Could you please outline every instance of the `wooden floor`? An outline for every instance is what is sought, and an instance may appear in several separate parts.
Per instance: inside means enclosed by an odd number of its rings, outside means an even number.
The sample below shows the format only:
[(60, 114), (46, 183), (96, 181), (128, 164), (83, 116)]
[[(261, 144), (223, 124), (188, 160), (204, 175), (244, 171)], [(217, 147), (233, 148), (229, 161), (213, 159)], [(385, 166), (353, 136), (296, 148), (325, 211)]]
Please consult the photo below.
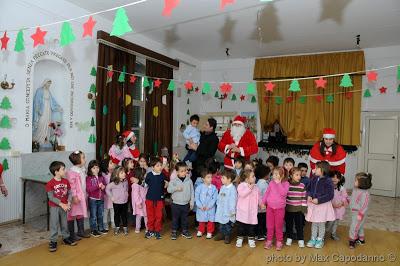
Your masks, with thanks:
[[(346, 237), (348, 228), (344, 227), (339, 227), (338, 231), (343, 240), (338, 241), (328, 240), (324, 248), (320, 250), (307, 248), (299, 249), (296, 244), (290, 247), (286, 247), (280, 252), (273, 250), (269, 251), (263, 250), (263, 242), (257, 242), (256, 249), (250, 249), (246, 243), (242, 248), (236, 248), (234, 241), (229, 245), (216, 241), (196, 238), (189, 240), (180, 237), (175, 241), (169, 240), (169, 229), (164, 232), (162, 240), (145, 239), (143, 233), (135, 234), (132, 230), (128, 236), (119, 235), (115, 236), (110, 234), (99, 238), (92, 238), (80, 241), (77, 246), (73, 247), (59, 245), (57, 252), (53, 253), (48, 252), (47, 245), (42, 245), (17, 253), (0, 258), (0, 266), (14, 265), (115, 265), (161, 265), (166, 266), (189, 265), (283, 265), (278, 260), (293, 261), (284, 265), (331, 265), (341, 263), (336, 261), (342, 258), (341, 255), (348, 256), (367, 255), (384, 256), (379, 259), (384, 259), (384, 263), (372, 263), (364, 262), (352, 263), (348, 265), (400, 265), (400, 233), (372, 230), (366, 230), (366, 245), (358, 247), (354, 250), (348, 249)], [(390, 254), (397, 256), (393, 260)], [(294, 261), (302, 259), (303, 263)], [(311, 260), (319, 258), (319, 262)], [(305, 231), (309, 233), (309, 227)], [(320, 263), (325, 261), (329, 263)]]

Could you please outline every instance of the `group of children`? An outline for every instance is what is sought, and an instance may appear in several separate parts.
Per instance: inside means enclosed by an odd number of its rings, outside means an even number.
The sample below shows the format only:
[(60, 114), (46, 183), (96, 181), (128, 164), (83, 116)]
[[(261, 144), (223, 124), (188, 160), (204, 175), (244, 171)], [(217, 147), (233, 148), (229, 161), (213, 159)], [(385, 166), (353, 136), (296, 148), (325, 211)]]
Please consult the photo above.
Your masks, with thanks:
[[(330, 231), (332, 239), (339, 240), (336, 230), (339, 221), (343, 219), (346, 208), (349, 204), (352, 219), (349, 235), (349, 245), (352, 249), (357, 244), (365, 244), (363, 226), (369, 201), (369, 194), (368, 190), (371, 186), (371, 175), (367, 173), (357, 173), (351, 200), (343, 187), (344, 177), (339, 171), (331, 172), (328, 162), (318, 162), (309, 179), (307, 163), (300, 163), (295, 167), (293, 158), (286, 158), (280, 167), (278, 157), (270, 156), (265, 165), (260, 161), (246, 162), (241, 158), (236, 158), (233, 170), (227, 169), (221, 172), (218, 163), (212, 159), (208, 160), (201, 171), (201, 176), (192, 181), (190, 169), (185, 162), (180, 162), (176, 155), (170, 163), (156, 156), (148, 160), (142, 153), (137, 162), (130, 158), (123, 159), (120, 165), (114, 164), (112, 160), (90, 161), (85, 172), (85, 154), (77, 150), (68, 157), (73, 165), (67, 172), (63, 162), (51, 162), (50, 171), (54, 177), (46, 186), (50, 208), (50, 236), (49, 250), (54, 252), (57, 248), (58, 225), (60, 226), (64, 244), (75, 245), (79, 239), (89, 237), (84, 230), (84, 219), (89, 211), (91, 236), (96, 237), (107, 233), (109, 228), (109, 218), (115, 235), (121, 233), (128, 235), (128, 214), (136, 216), (135, 232), (139, 234), (143, 219), (146, 230), (145, 238), (161, 239), (165, 203), (170, 203), (172, 217), (171, 232), (171, 239), (176, 240), (181, 230), (181, 236), (188, 239), (192, 238), (189, 228), (188, 218), (191, 211), (195, 212), (197, 227), (197, 238), (205, 235), (207, 239), (224, 240), (225, 244), (230, 244), (233, 227), (237, 229), (236, 246), (240, 248), (246, 236), (250, 248), (256, 247), (256, 240), (261, 241), (265, 240), (264, 248), (271, 250), (275, 236), (276, 249), (280, 251), (283, 247), (284, 230), (286, 234), (286, 246), (292, 245), (293, 240), (297, 240), (299, 247), (308, 247), (323, 248), (326, 228)], [(306, 221), (311, 222), (311, 238), (305, 245), (303, 230)], [(215, 223), (220, 226), (216, 235)], [(78, 230), (75, 234), (75, 219)]]

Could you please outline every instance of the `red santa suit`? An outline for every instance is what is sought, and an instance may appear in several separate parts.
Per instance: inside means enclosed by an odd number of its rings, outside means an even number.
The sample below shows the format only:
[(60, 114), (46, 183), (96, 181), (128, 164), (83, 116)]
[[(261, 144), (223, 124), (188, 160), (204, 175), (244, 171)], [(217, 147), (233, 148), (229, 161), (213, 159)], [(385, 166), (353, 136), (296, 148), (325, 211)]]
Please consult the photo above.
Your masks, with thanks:
[[(311, 170), (315, 169), (315, 164), (320, 161), (327, 161), (331, 167), (331, 170), (335, 170), (339, 171), (343, 174), (345, 174), (345, 169), (346, 165), (345, 161), (346, 157), (346, 153), (341, 145), (336, 144), (336, 152), (334, 155), (332, 146), (324, 148), (324, 154), (321, 154), (320, 147), (323, 143), (323, 141), (318, 141), (320, 142), (315, 143), (310, 152), (309, 158), (310, 162), (310, 166)], [(324, 129), (323, 138), (335, 138), (336, 132), (332, 129), (328, 128)]]
[[(224, 162), (224, 166), (229, 169), (233, 169), (234, 163), (234, 159), (240, 156), (244, 157), (246, 160), (250, 160), (250, 156), (258, 152), (258, 145), (255, 137), (253, 133), (248, 129), (246, 129), (243, 135), (238, 142), (234, 140), (231, 134), (231, 129), (228, 129), (224, 134), (218, 145), (218, 150), (225, 154)], [(246, 121), (246, 117), (236, 116), (234, 119), (233, 123), (239, 123), (243, 125)], [(235, 144), (240, 150), (240, 152), (233, 152), (227, 147), (232, 144)]]
[[(132, 140), (132, 144), (129, 146), (128, 147), (131, 154), (134, 160), (138, 161), (140, 155), (140, 151), (139, 150), (136, 146), (134, 142)], [(135, 135), (133, 131), (126, 131), (121, 134), (124, 136), (126, 142), (134, 137)]]

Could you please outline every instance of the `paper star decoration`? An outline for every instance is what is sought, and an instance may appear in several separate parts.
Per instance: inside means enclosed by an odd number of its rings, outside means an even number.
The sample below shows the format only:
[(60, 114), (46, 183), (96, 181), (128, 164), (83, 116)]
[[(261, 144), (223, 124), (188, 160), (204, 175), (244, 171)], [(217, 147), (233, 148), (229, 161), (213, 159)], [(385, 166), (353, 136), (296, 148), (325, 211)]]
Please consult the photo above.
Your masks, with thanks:
[(245, 100), (245, 95), (241, 95), (240, 98), (241, 101)]
[(0, 38), (1, 42), (1, 50), (5, 49), (6, 51), (7, 49), (8, 42), (10, 39), (11, 38), (7, 37), (7, 32), (5, 31), (3, 36), (4, 37)]
[(367, 73), (367, 76), (368, 82), (377, 81), (377, 77), (378, 75), (376, 71), (371, 71)]
[(199, 92), (199, 88), (197, 86), (195, 89), (196, 94), (197, 93)]
[(320, 88), (326, 89), (324, 88), (326, 88), (327, 80), (323, 79), (323, 77), (321, 77), (317, 80), (315, 80), (315, 84), (317, 89)]
[(189, 81), (186, 81), (184, 85), (187, 91), (188, 90), (192, 90), (193, 88), (193, 83)]
[(271, 82), (267, 82), (269, 83), (264, 83), (265, 89), (267, 91), (273, 92), (273, 91), (276, 86), (277, 85)]
[(386, 94), (387, 88), (383, 86), (383, 88), (382, 86), (379, 90), (381, 95), (382, 94)]
[(93, 19), (91, 15), (88, 20), (83, 24), (83, 28), (84, 30), (82, 38), (83, 37), (88, 36), (92, 37), (93, 35), (93, 29), (97, 21), (93, 20)]
[(286, 103), (291, 103), (293, 100), (293, 96), (287, 96), (286, 101)]
[(222, 95), (224, 100), (225, 99), (229, 96), (227, 95), (229, 94), (225, 93)]
[(172, 10), (177, 7), (178, 3), (179, 5), (180, 0), (164, 0), (164, 8), (162, 12), (162, 15), (165, 16), (170, 16), (172, 14)]
[(31, 37), (34, 41), (33, 47), (35, 47), (40, 44), (44, 45), (44, 37), (47, 33), (47, 31), (43, 31), (39, 28), (41, 27), (37, 27), (35, 33), (31, 35)]
[(154, 87), (159, 88), (162, 82), (158, 79), (154, 81)]
[(131, 75), (130, 78), (129, 82), (133, 84), (136, 80), (136, 76), (135, 75)]
[(232, 90), (232, 85), (229, 83), (223, 83), (220, 85), (220, 89), (222, 93), (226, 93), (226, 94), (231, 92)]
[(353, 95), (353, 92), (346, 92), (345, 95), (346, 99), (351, 99)]
[(321, 95), (317, 95), (316, 97), (316, 101), (319, 102), (321, 102), (323, 98), (323, 96)]
[(263, 99), (265, 103), (268, 103), (270, 99), (270, 96), (264, 96)]
[(220, 9), (223, 10), (224, 10), (225, 6), (228, 4), (233, 4), (234, 2), (234, 0), (221, 0), (220, 3)]

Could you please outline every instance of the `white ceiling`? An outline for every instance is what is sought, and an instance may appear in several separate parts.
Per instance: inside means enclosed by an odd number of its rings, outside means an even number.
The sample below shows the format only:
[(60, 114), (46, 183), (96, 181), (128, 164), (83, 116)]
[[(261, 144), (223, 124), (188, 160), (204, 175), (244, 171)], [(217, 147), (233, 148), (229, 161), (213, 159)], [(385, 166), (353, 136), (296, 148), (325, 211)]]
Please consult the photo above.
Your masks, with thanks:
[[(144, 3), (126, 8), (131, 24), (136, 32), (163, 44), (168, 48), (172, 48), (203, 61), (222, 59), (226, 59), (225, 48), (229, 46), (231, 58), (243, 58), (318, 52), (356, 49), (355, 36), (361, 34), (361, 48), (365, 48), (395, 45), (400, 45), (400, 0), (277, 0), (271, 3), (264, 3), (259, 0), (236, 0), (234, 4), (227, 5), (224, 11), (219, 10), (219, 0), (181, 0), (177, 8), (173, 10), (171, 18), (161, 16), (164, 0), (149, 0)], [(97, 11), (128, 3), (135, 0), (92, 0), (88, 1), (76, 0), (66, 0), (90, 11)], [(114, 17), (114, 12), (109, 12), (102, 15), (112, 21)]]

